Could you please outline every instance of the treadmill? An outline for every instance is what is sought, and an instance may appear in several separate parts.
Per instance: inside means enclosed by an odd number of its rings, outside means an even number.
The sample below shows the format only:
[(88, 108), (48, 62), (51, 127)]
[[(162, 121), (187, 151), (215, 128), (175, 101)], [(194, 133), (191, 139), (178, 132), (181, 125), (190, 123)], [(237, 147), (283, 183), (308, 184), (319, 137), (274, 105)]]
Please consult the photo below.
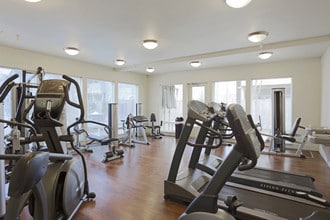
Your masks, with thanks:
[[(236, 170), (231, 176), (228, 181), (234, 182), (266, 190), (269, 190), (281, 193), (294, 195), (300, 192), (304, 192), (314, 196), (322, 198), (323, 195), (314, 187), (314, 178), (308, 175), (296, 173), (272, 170), (258, 167), (244, 171), (240, 171)], [(194, 148), (189, 163), (189, 168), (200, 169), (212, 176), (223, 161), (223, 159), (217, 156), (210, 154), (212, 144), (214, 140), (212, 137), (208, 137), (207, 144), (204, 154), (201, 156), (202, 148)], [(228, 124), (226, 120), (222, 109), (214, 103), (209, 103), (209, 111), (216, 113), (216, 115), (212, 123), (212, 128), (216, 130), (222, 126), (222, 123)], [(221, 136), (224, 140), (233, 135), (228, 136), (228, 132), (225, 137), (220, 129)], [(207, 136), (200, 131), (200, 135), (202, 136), (200, 141)]]
[[(225, 202), (231, 195), (236, 195), (243, 204), (239, 203), (240, 205), (237, 209), (236, 217), (243, 219), (294, 219), (298, 216), (306, 216), (310, 214), (315, 210), (320, 209), (326, 209), (328, 203), (319, 197), (315, 196), (307, 191), (296, 191), (286, 194), (278, 191), (284, 188), (278, 188), (273, 185), (265, 185), (271, 189), (258, 188), (250, 184), (246, 184), (241, 181), (227, 181), (225, 186), (222, 189), (219, 195), (218, 206), (224, 209), (232, 209), (231, 205)], [(193, 168), (189, 167), (179, 172), (179, 168), (186, 145), (190, 145), (196, 148), (209, 147), (217, 147), (215, 146), (209, 146), (204, 144), (205, 138), (211, 136), (217, 138), (215, 130), (210, 127), (212, 120), (216, 117), (216, 113), (210, 111), (207, 105), (198, 101), (191, 101), (188, 105), (188, 117), (182, 132), (175, 151), (167, 180), (164, 183), (164, 198), (189, 203), (203, 191), (212, 178), (212, 174), (202, 169)], [(195, 143), (188, 142), (191, 131), (195, 124), (201, 127)], [(303, 211), (299, 213), (290, 210), (294, 210), (298, 209)], [(220, 168), (214, 168), (215, 172)], [(289, 175), (287, 172), (285, 175)]]

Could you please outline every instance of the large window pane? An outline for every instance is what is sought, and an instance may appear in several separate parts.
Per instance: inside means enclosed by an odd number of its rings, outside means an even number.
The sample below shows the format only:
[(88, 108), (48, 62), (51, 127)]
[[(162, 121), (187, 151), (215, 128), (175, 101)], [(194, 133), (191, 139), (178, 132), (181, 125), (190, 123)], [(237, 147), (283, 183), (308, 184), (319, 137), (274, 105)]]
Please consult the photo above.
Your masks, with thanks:
[(192, 85), (191, 88), (191, 100), (197, 100), (205, 103), (205, 85)]
[(126, 120), (127, 116), (130, 114), (135, 115), (136, 113), (136, 105), (138, 102), (138, 86), (133, 84), (122, 83), (118, 83), (118, 128), (122, 128), (122, 120)]
[(227, 103), (225, 104), (236, 103), (242, 105), (245, 109), (245, 99), (246, 81), (223, 81), (219, 82), (214, 82), (213, 87), (213, 101), (219, 103)]
[[(108, 125), (108, 104), (114, 102), (114, 83), (112, 82), (100, 80), (91, 79), (87, 79), (87, 107), (86, 105), (87, 113), (87, 119), (103, 123)], [(104, 136), (104, 129), (102, 126), (98, 126), (94, 124), (87, 124), (87, 128), (90, 133), (97, 135)]]
[[(175, 119), (178, 117), (182, 117), (183, 115), (183, 85), (181, 84), (177, 84), (179, 85), (174, 85), (175, 93), (175, 106), (172, 106), (171, 108), (165, 105), (165, 107), (163, 104), (162, 109), (161, 119), (163, 122), (162, 131), (165, 132), (174, 132), (175, 130)], [(165, 92), (164, 90), (163, 93)]]
[(285, 130), (288, 131), (291, 129), (292, 124), (292, 85), (291, 78), (276, 78), (274, 79), (262, 79), (252, 80), (251, 93), (251, 114), (255, 121), (255, 123), (260, 116), (263, 131), (271, 134), (273, 125), (272, 106), (272, 88), (285, 88)]

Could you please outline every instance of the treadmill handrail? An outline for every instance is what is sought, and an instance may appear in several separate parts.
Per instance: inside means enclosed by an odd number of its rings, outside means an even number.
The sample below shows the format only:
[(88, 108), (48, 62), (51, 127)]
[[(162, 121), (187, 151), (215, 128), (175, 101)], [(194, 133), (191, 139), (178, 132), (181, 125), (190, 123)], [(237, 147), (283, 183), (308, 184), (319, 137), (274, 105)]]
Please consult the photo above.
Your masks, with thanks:
[(203, 192), (190, 203), (185, 212), (187, 214), (195, 212), (202, 212), (217, 213), (218, 209), (217, 202), (219, 193), (231, 175), (238, 166), (239, 171), (252, 168), (256, 165), (260, 152), (260, 148), (262, 145), (259, 140), (258, 135), (261, 135), (256, 132), (251, 122), (253, 122), (252, 118), (248, 119), (246, 113), (240, 105), (236, 104), (230, 104), (227, 110), (228, 120), (233, 130), (236, 139), (236, 143), (230, 153), (222, 163), (206, 186)]
[(196, 147), (206, 148), (213, 149), (220, 147), (222, 143), (222, 137), (221, 133), (210, 127), (206, 126), (201, 123), (197, 121), (195, 121), (195, 124), (199, 125), (199, 126), (204, 128), (208, 131), (208, 135), (212, 135), (211, 138), (215, 139), (219, 139), (218, 143), (214, 145), (204, 144), (199, 144), (193, 143), (188, 141), (187, 143), (189, 146)]

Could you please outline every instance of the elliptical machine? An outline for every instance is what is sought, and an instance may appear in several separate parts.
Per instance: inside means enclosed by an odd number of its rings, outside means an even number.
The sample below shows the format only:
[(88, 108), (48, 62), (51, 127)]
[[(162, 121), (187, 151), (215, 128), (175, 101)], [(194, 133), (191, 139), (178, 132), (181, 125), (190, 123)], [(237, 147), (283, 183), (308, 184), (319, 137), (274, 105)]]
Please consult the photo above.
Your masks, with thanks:
[[(89, 192), (86, 163), (83, 154), (73, 145), (73, 138), (70, 130), (84, 119), (84, 109), (79, 84), (73, 79), (64, 75), (62, 80), (46, 80), (42, 81), (38, 89), (36, 97), (24, 111), (25, 119), (29, 127), (41, 133), (30, 137), (24, 142), (36, 142), (45, 141), (47, 146), (48, 152), (35, 152), (23, 156), (19, 155), (1, 155), (0, 159), (20, 159), (19, 166), (14, 168), (9, 187), (10, 198), (5, 219), (16, 219), (27, 203), (31, 214), (36, 219), (71, 219), (84, 201), (93, 200), (96, 194)], [(59, 131), (62, 124), (59, 120), (62, 113), (63, 108), (66, 103), (80, 110), (80, 115), (79, 120), (69, 126), (66, 135), (61, 135)], [(78, 96), (78, 103), (72, 102), (69, 97), (68, 93), (70, 85), (74, 85)], [(76, 151), (79, 156), (74, 158), (67, 153), (66, 144), (70, 142), (72, 149)], [(2, 86), (1, 97), (7, 94), (11, 88), (6, 86)], [(33, 107), (33, 113), (32, 120), (28, 120), (26, 116)], [(21, 124), (1, 119), (1, 122), (11, 124)], [(25, 176), (28, 172), (32, 176)], [(17, 192), (13, 194), (15, 187)], [(50, 158), (52, 162), (48, 163)], [(23, 176), (24, 180), (20, 180)]]

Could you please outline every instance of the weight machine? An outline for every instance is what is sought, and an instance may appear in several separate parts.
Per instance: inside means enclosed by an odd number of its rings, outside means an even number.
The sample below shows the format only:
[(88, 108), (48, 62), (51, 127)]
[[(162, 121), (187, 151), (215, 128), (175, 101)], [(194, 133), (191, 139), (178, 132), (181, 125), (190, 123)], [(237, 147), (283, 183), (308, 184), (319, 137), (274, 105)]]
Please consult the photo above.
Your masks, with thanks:
[[(84, 120), (77, 124), (74, 128), (76, 138), (76, 146), (78, 146), (80, 150), (91, 153), (94, 151), (88, 146), (93, 143), (96, 142), (102, 145), (108, 145), (110, 151), (106, 152), (102, 161), (103, 163), (109, 161), (110, 161), (124, 157), (124, 151), (121, 149), (117, 149), (119, 141), (117, 137), (117, 127), (115, 121), (116, 121), (117, 107), (117, 103), (108, 103), (108, 125), (103, 123), (91, 120)], [(105, 136), (99, 136), (91, 134), (86, 130), (83, 127), (89, 124), (97, 126), (102, 127), (104, 132)], [(84, 135), (87, 142), (85, 146), (81, 146), (80, 139), (80, 135)]]
[[(283, 156), (297, 157), (302, 158), (306, 158), (306, 155), (303, 154), (303, 149), (307, 141), (308, 137), (308, 132), (305, 127), (300, 125), (301, 121), (301, 117), (297, 117), (293, 124), (291, 131), (288, 133), (285, 132), (285, 88), (272, 88), (272, 112), (273, 118), (272, 135), (267, 135), (269, 134), (262, 133), (263, 136), (266, 136), (271, 138), (270, 146), (268, 151), (265, 151), (262, 153)], [(289, 143), (298, 145), (297, 150), (291, 153), (286, 151), (286, 142), (291, 142)], [(299, 128), (304, 129), (304, 133), (302, 136), (301, 141), (297, 140), (297, 132)]]

